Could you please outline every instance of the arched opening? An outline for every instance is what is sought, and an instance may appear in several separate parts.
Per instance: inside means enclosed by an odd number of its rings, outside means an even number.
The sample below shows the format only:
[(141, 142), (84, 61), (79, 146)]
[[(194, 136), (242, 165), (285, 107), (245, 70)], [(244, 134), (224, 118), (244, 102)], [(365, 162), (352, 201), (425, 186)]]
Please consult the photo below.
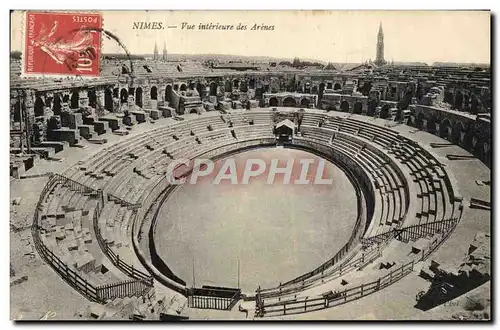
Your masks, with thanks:
[(256, 82), (254, 78), (250, 78), (249, 80), (248, 87), (251, 89), (255, 89)]
[(470, 111), (470, 96), (467, 94), (466, 93), (463, 97), (463, 109), (466, 111)]
[(109, 111), (113, 111), (113, 99), (112, 92), (108, 87), (105, 91), (105, 109)]
[(179, 85), (178, 84), (174, 84), (173, 89), (173, 90), (177, 92), (178, 90), (179, 92)]
[(192, 114), (197, 114), (198, 112), (196, 108), (192, 108), (189, 113)]
[(343, 112), (349, 112), (349, 103), (345, 100), (341, 102), (340, 106), (340, 110)]
[(377, 106), (377, 101), (373, 99), (371, 99), (370, 101), (369, 99), (367, 110), (367, 115), (372, 116), (375, 114)]
[(457, 122), (454, 126), (452, 130), (452, 133), (450, 138), (450, 142), (451, 142), (458, 145), (460, 144), (461, 134), (466, 130), (461, 122)]
[(242, 80), (239, 85), (239, 90), (242, 92), (246, 92), (248, 91), (247, 82), (246, 80)]
[(479, 159), (483, 160), (482, 156), (483, 150), (483, 144), (484, 144), (478, 136), (474, 136), (473, 138), (472, 147), (472, 154)]
[(310, 104), (310, 100), (306, 98), (302, 98), (304, 99), (301, 99), (300, 104), (303, 108), (304, 107), (308, 108)]
[(439, 128), (439, 136), (444, 139), (451, 140), (451, 136), (450, 132), (451, 128), (451, 124), (449, 120), (447, 119), (445, 119), (441, 121)]
[(169, 106), (172, 102), (172, 97), (173, 89), (172, 85), (167, 85), (165, 91), (165, 101), (169, 103)]
[(113, 98), (118, 98), (119, 96), (119, 90), (118, 88), (114, 88), (113, 91)]
[(444, 93), (444, 99), (443, 97), (444, 102), (445, 102), (451, 105), (453, 104), (453, 93), (448, 90), (445, 90)]
[(34, 105), (34, 109), (35, 117), (42, 116), (44, 116), (44, 106), (45, 106), (43, 101), (40, 97), (36, 97), (35, 103)]
[(61, 98), (59, 94), (55, 94), (54, 97), (53, 109), (54, 115), (60, 115), (61, 113), (62, 108), (61, 103)]
[(17, 100), (15, 104), (14, 104), (12, 117), (14, 122), (20, 122), (21, 120), (21, 104), (19, 100)]
[(135, 96), (135, 88), (131, 87), (128, 89), (128, 95), (131, 96)]
[(463, 147), (467, 150), (472, 152), (473, 150), (473, 139), (475, 134), (474, 130), (470, 129), (465, 132), (463, 143)]
[(290, 97), (286, 97), (283, 101), (283, 106), (286, 107), (294, 107), (296, 106), (296, 102), (294, 98)]
[(126, 89), (124, 88), (122, 88), (120, 92), (120, 101), (123, 105), (123, 103), (127, 103), (128, 99), (128, 93)]
[(490, 143), (486, 141), (486, 142), (483, 143), (482, 158), (485, 164), (489, 167), (491, 167), (491, 148)]
[(372, 82), (370, 81), (364, 81), (362, 85), (358, 90), (358, 91), (362, 93), (363, 96), (369, 96), (372, 86)]
[(398, 104), (401, 110), (406, 110), (411, 103), (413, 97), (413, 93), (411, 91), (407, 91), (403, 99), (398, 102)]
[(231, 93), (232, 91), (232, 82), (230, 80), (226, 80), (225, 83), (225, 87), (224, 85), (225, 91), (226, 92), (227, 92)]
[(353, 113), (356, 114), (362, 114), (362, 104), (360, 102), (356, 102), (354, 105)]
[(90, 107), (95, 108), (96, 108), (97, 102), (97, 98), (96, 93), (94, 89), (89, 89), (87, 93), (89, 104)]
[(269, 105), (270, 107), (274, 107), (278, 106), (278, 99), (275, 97), (271, 97), (269, 101)]
[(489, 113), (491, 112), (491, 104), (492, 99), (489, 91), (486, 91), (479, 97), (481, 102), (480, 103), (481, 107), (484, 108), (485, 111)]
[(327, 85), (326, 89), (327, 88), (328, 89), (332, 89), (333, 85), (333, 83), (332, 82), (328, 82)]
[(334, 90), (341, 90), (342, 88), (342, 87), (340, 83), (335, 83), (334, 86)]
[(182, 85), (181, 83), (180, 90), (181, 91), (187, 91), (187, 85), (183, 83)]
[(151, 100), (157, 100), (158, 95), (158, 91), (156, 86), (152, 86), (150, 92), (150, 96)]
[(461, 91), (457, 91), (455, 95), (455, 108), (458, 110), (462, 110), (463, 104), (462, 106), (463, 100), (463, 95)]
[(385, 119), (389, 118), (390, 114), (389, 113), (389, 107), (387, 104), (385, 105), (381, 108), (379, 116), (380, 118)]
[(413, 119), (411, 115), (410, 114), (407, 118), (406, 125), (414, 127), (413, 126), (416, 124), (413, 121)]
[(415, 123), (415, 127), (419, 129), (421, 129), (423, 128), (424, 118), (425, 118), (423, 114), (421, 113), (419, 113), (416, 118)]
[(428, 133), (434, 134), (436, 131), (436, 124), (437, 120), (436, 116), (432, 115), (428, 120), (427, 122), (427, 126), (426, 128)]
[(217, 96), (217, 85), (216, 83), (212, 81), (209, 86), (209, 95), (212, 96)]
[(470, 111), (472, 114), (476, 114), (478, 113), (479, 103), (477, 96), (474, 94), (471, 95), (470, 107)]
[(197, 83), (196, 86), (196, 90), (197, 90), (200, 97), (201, 98), (203, 98), (205, 95), (206, 89), (205, 91), (205, 86), (203, 84), (199, 83)]
[(52, 97), (46, 97), (45, 100), (45, 106), (49, 108), (53, 107), (52, 106), (53, 97), (52, 99)]
[(72, 96), (71, 94), (70, 107), (72, 109), (78, 109), (79, 107), (79, 92), (77, 91), (73, 91)]
[(324, 93), (325, 87), (325, 82), (324, 84), (323, 82), (319, 84), (318, 97), (318, 104), (321, 101)]
[(141, 87), (138, 87), (135, 92), (135, 103), (137, 106), (142, 108), (143, 104), (143, 100), (142, 99), (143, 95), (143, 91)]
[(239, 81), (238, 79), (234, 79), (233, 82), (233, 87), (236, 89), (240, 88), (239, 87)]

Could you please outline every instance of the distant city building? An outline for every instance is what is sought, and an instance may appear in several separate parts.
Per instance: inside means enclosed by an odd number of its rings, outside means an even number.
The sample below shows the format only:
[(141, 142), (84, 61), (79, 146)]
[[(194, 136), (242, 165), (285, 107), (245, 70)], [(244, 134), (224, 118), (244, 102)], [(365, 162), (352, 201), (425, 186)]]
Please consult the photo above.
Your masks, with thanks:
[(376, 59), (374, 62), (377, 66), (381, 66), (387, 64), (387, 61), (385, 61), (384, 56), (384, 35), (383, 30), (381, 22), (380, 24), (377, 39), (377, 50)]
[(155, 43), (153, 56), (153, 60), (156, 61), (159, 59), (158, 53), (158, 49), (156, 41)]
[(166, 42), (165, 40), (164, 45), (162, 57), (162, 61), (164, 62), (167, 62), (167, 53)]

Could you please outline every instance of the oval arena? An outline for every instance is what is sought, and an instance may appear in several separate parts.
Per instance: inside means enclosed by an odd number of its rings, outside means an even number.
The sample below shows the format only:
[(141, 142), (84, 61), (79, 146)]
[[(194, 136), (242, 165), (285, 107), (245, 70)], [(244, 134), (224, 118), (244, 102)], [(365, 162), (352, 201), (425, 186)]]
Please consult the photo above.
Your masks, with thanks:
[[(21, 198), (26, 211), (11, 213), (11, 242), (14, 256), (11, 265), (15, 272), (28, 274), (28, 280), (11, 287), (12, 317), (36, 318), (48, 308), (62, 318), (126, 318), (139, 313), (141, 319), (156, 319), (169, 315), (194, 319), (421, 319), (426, 311), (470, 291), (480, 289), (490, 278), (476, 263), (460, 281), (467, 284), (448, 295), (432, 295), (433, 276), (438, 270), (453, 278), (471, 247), (490, 234), (490, 123), (484, 107), (462, 112), (465, 88), (452, 88), (430, 79), (420, 85), (427, 92), (417, 98), (413, 82), (382, 83), (357, 73), (293, 73), (300, 78), (291, 89), (279, 87), (292, 80), (287, 72), (239, 73), (228, 68), (213, 76), (198, 63), (180, 73), (170, 72), (171, 65), (163, 62), (153, 74), (170, 76), (153, 83), (143, 78), (151, 75), (139, 66), (136, 80), (124, 73), (118, 82), (105, 78), (71, 88), (59, 82), (12, 81), (12, 131), (22, 131), (25, 119), (33, 120), (33, 137), (28, 151), (13, 138), (11, 149), (11, 195)], [(218, 171), (210, 172), (194, 184), (173, 184), (170, 176), (189, 178), (195, 173), (189, 164), (182, 168), (171, 166), (180, 160), (212, 160), (218, 170), (229, 159), (245, 170), (249, 160), (260, 159), (267, 168), (257, 176), (237, 170), (238, 183), (232, 184), (230, 177), (213, 184)], [(283, 184), (283, 173), (267, 184), (273, 159), (282, 169), (291, 158), (297, 164), (306, 158), (312, 161), (308, 184), (297, 184), (303, 169), (293, 167), (290, 184)], [(315, 184), (316, 172), (323, 161), (322, 179), (332, 179), (329, 184)], [(391, 76), (391, 70), (382, 67), (377, 74)], [(119, 65), (111, 62), (104, 69), (111, 70)], [(411, 72), (430, 72), (417, 67)], [(16, 94), (21, 85), (26, 92)], [(241, 184), (246, 174), (249, 184)]]

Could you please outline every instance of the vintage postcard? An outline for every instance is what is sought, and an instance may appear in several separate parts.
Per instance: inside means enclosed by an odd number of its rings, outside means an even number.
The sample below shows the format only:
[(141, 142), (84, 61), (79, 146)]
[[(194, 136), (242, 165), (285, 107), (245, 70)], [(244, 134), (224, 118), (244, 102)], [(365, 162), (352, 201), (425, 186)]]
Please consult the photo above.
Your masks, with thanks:
[(11, 12), (10, 87), (10, 319), (14, 320), (232, 320), (236, 321), (307, 320), (428, 320), (491, 321), (491, 149), (492, 139), (491, 13), (487, 11), (58, 11), (25, 10)]

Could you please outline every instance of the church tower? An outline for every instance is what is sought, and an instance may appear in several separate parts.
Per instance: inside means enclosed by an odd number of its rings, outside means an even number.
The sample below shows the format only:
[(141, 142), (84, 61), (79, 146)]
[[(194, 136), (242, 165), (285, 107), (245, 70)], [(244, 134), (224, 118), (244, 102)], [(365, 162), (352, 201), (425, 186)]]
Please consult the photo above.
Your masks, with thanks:
[(380, 23), (377, 39), (377, 48), (376, 59), (374, 62), (376, 65), (381, 66), (387, 64), (387, 63), (384, 58), (384, 35), (382, 27), (382, 24)]
[(157, 44), (155, 41), (154, 52), (153, 57), (153, 61), (157, 61), (159, 59), (158, 54), (158, 49)]
[(166, 42), (165, 40), (164, 45), (162, 57), (162, 61), (164, 62), (167, 62), (167, 51), (166, 46)]

